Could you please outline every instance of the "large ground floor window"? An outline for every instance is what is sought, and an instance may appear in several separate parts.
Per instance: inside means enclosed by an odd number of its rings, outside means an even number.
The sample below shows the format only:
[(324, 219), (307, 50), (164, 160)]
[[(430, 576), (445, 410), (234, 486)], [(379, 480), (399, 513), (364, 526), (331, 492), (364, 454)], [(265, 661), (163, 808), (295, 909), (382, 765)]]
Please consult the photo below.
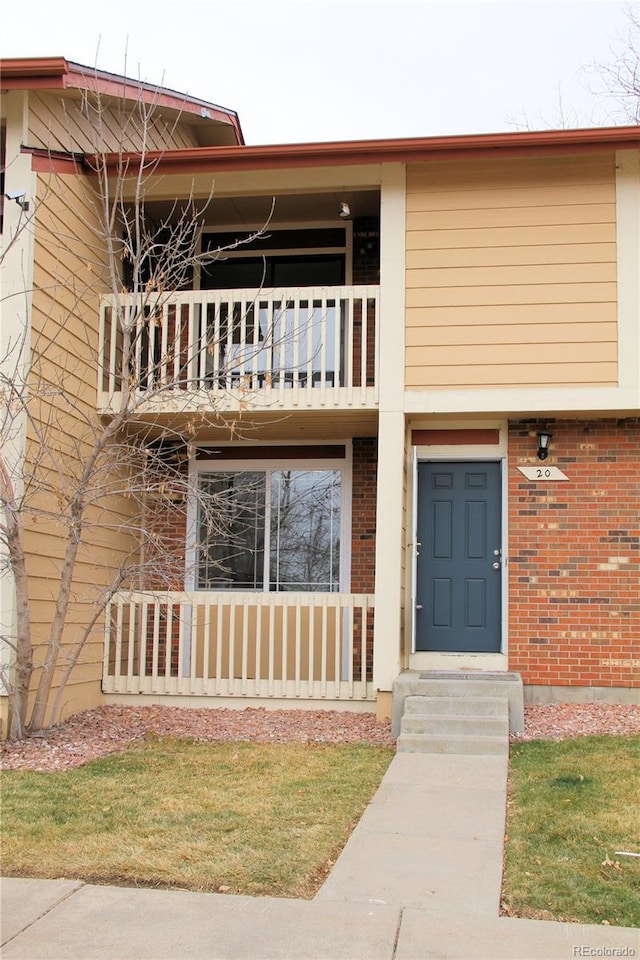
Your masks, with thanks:
[(307, 591), (339, 592), (341, 588), (342, 531), (344, 519), (344, 467), (319, 462), (312, 465), (300, 462), (264, 467), (255, 461), (243, 469), (234, 463), (229, 468), (200, 466), (197, 472), (197, 503), (195, 521), (196, 542), (194, 552), (195, 588), (205, 590)]

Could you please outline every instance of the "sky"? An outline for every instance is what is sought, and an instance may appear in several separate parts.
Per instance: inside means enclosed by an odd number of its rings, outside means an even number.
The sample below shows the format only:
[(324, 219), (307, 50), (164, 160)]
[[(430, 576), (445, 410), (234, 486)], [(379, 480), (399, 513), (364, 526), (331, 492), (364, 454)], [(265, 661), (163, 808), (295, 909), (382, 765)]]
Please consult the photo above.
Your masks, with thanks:
[(377, 0), (289, 0), (285, 2), (238, 0), (116, 0), (94, 4), (72, 0), (27, 0), (21, 16), (14, 5), (15, 30), (5, 12), (0, 52), (3, 57), (55, 56), (159, 84), (235, 110), (239, 115), (246, 142), (252, 144), (431, 136), (623, 122), (611, 113), (612, 105), (594, 92), (602, 85), (602, 75), (593, 65), (613, 63), (629, 31), (625, 11), (629, 5), (640, 12), (640, 3), (548, 0), (447, 0)]

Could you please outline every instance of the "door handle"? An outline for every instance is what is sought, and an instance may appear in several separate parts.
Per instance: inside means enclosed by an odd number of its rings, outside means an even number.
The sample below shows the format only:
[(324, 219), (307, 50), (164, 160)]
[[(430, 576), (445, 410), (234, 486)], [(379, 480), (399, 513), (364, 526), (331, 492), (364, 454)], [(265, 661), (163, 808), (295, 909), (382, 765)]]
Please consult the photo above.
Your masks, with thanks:
[(495, 561), (492, 565), (493, 570), (498, 570), (501, 568), (501, 564), (499, 561)]
[(422, 604), (416, 604), (415, 608), (417, 612), (418, 611), (422, 610), (423, 608)]

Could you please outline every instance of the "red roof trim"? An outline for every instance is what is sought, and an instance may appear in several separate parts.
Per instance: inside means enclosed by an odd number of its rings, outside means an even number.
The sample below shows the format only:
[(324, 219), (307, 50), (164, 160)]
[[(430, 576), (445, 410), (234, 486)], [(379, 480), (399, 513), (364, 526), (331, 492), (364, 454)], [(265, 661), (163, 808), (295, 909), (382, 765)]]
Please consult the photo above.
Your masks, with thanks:
[(226, 108), (165, 88), (68, 61), (61, 57), (5, 60), (0, 62), (0, 85), (2, 89), (87, 89), (106, 95), (128, 99), (137, 99), (142, 97), (143, 101), (174, 110), (212, 119), (233, 126), (239, 145), (245, 144), (237, 113)]
[(38, 173), (76, 174), (87, 174), (91, 172), (86, 167), (83, 154), (77, 154), (33, 148), (21, 147), (21, 153), (31, 154), (31, 170)]
[(29, 77), (38, 77), (43, 76), (50, 77), (61, 76), (68, 71), (67, 61), (61, 57), (51, 57), (47, 58), (35, 58), (3, 59), (0, 63), (1, 69), (2, 87), (6, 89), (17, 85), (17, 79), (25, 80)]
[[(573, 153), (583, 150), (613, 150), (640, 147), (640, 126), (578, 130), (524, 132), (407, 139), (251, 146), (211, 147), (147, 153), (145, 162), (158, 164), (158, 170), (164, 174), (186, 172), (194, 173), (213, 171), (360, 164), (463, 158), (481, 155), (490, 156), (524, 156), (560, 153)], [(110, 155), (106, 161), (112, 167), (136, 161), (136, 154)]]
[(415, 446), (438, 445), (495, 445), (499, 443), (499, 429), (413, 429), (411, 436), (411, 443)]

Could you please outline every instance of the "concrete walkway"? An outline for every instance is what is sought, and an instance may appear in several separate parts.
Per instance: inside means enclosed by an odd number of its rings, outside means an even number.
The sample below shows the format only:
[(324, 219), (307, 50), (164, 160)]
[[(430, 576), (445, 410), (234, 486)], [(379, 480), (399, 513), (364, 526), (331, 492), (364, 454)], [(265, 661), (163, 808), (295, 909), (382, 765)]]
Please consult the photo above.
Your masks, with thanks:
[(65, 880), (3, 879), (2, 884), (2, 955), (5, 960), (277, 960), (485, 960), (562, 960), (577, 957), (640, 957), (640, 934), (638, 930), (499, 918), (507, 768), (507, 758), (454, 755), (399, 754), (394, 758), (380, 787), (315, 900), (307, 901), (96, 886)]

